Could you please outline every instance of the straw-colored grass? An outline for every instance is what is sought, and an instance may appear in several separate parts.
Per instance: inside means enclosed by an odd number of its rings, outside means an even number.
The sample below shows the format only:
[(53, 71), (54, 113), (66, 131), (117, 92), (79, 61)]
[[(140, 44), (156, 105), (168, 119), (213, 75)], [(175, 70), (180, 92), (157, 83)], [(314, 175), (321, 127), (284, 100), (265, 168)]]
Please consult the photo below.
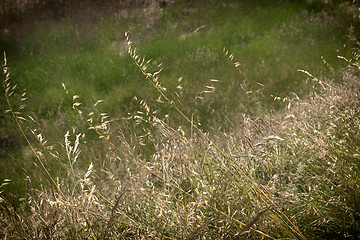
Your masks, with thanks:
[[(68, 86), (63, 86), (73, 109), (83, 122), (66, 133), (60, 144), (47, 142), (40, 129), (34, 130), (36, 119), (25, 112), (26, 93), (17, 94), (16, 84), (11, 82), (6, 56), (3, 67), (3, 86), (8, 109), (35, 158), (33, 163), (44, 172), (42, 176), (51, 184), (35, 189), (31, 184), (38, 176), (28, 176), (25, 182), (29, 193), (21, 199), (5, 197), (3, 191), (11, 180), (5, 180), (1, 186), (1, 198), (0, 237), (4, 239), (64, 239), (111, 239), (144, 238), (167, 239), (276, 239), (280, 238), (301, 239), (354, 239), (360, 234), (359, 217), (359, 138), (359, 73), (358, 62), (349, 60), (350, 66), (342, 71), (343, 82), (340, 86), (328, 80), (319, 79), (304, 70), (300, 70), (318, 90), (302, 101), (294, 93), (294, 98), (274, 98), (287, 106), (282, 111), (255, 118), (241, 113), (233, 124), (232, 131), (208, 133), (203, 131), (193, 118), (182, 111), (181, 99), (171, 99), (180, 95), (168, 93), (158, 78), (162, 71), (149, 72), (149, 61), (138, 54), (127, 34), (128, 52), (147, 83), (157, 91), (159, 102), (171, 107), (184, 121), (183, 125), (172, 125), (171, 119), (161, 115), (144, 100), (133, 99), (138, 106), (138, 111), (121, 119), (113, 119), (100, 108), (101, 100), (90, 106), (86, 106), (86, 100), (72, 93)], [(211, 94), (214, 85), (207, 85), (203, 88)], [(233, 56), (225, 51), (232, 63), (237, 67)], [(242, 92), (249, 92), (245, 81)]]

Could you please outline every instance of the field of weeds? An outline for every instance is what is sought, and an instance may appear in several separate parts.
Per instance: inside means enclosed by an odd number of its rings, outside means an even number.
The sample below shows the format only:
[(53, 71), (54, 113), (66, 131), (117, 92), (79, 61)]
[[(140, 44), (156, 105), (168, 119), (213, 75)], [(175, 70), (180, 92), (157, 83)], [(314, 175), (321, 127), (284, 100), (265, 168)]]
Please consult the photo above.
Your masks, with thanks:
[(359, 56), (357, 36), (356, 3), (327, 3), (315, 0), (310, 3), (280, 1), (276, 3), (225, 1), (204, 2), (166, 1), (167, 7), (151, 0), (145, 3), (138, 1), (133, 5), (104, 5), (96, 13), (89, 3), (80, 11), (67, 6), (52, 14), (48, 12), (40, 17), (3, 27), (0, 41), (5, 52), (2, 67), (1, 123), (0, 150), (0, 238), (5, 239), (149, 239), (356, 239), (360, 234), (359, 173), (360, 169)]

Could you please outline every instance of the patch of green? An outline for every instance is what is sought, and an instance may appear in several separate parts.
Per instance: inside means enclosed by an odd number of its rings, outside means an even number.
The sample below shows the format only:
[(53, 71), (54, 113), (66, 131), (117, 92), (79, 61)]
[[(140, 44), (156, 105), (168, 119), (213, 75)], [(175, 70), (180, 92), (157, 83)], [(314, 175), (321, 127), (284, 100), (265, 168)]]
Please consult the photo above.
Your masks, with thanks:
[[(302, 98), (312, 90), (312, 82), (307, 80), (307, 76), (296, 70), (304, 69), (316, 76), (336, 78), (322, 61), (321, 56), (336, 70), (345, 66), (344, 62), (336, 58), (337, 55), (349, 56), (349, 47), (347, 36), (350, 22), (329, 13), (311, 11), (305, 3), (290, 3), (286, 2), (268, 3), (261, 1), (213, 1), (206, 4), (202, 1), (181, 1), (162, 9), (152, 5), (145, 7), (117, 8), (113, 11), (100, 13), (95, 9), (89, 9), (74, 11), (62, 18), (30, 19), (26, 22), (9, 27), (0, 37), (1, 51), (6, 51), (13, 82), (26, 91), (28, 98), (24, 112), (36, 117), (42, 128), (52, 142), (63, 138), (64, 133), (79, 122), (77, 113), (72, 110), (71, 102), (62, 87), (62, 82), (66, 85), (72, 95), (80, 95), (79, 101), (90, 111), (94, 110), (92, 106), (99, 99), (104, 100), (100, 105), (101, 112), (108, 112), (113, 119), (121, 119), (128, 116), (127, 113), (136, 111), (139, 107), (131, 100), (134, 96), (146, 100), (163, 115), (169, 114), (175, 126), (183, 123), (182, 118), (167, 105), (157, 103), (158, 93), (148, 84), (127, 53), (124, 32), (129, 32), (140, 56), (152, 59), (150, 66), (153, 72), (163, 68), (159, 80), (174, 101), (180, 100), (184, 112), (202, 125), (205, 131), (216, 129), (229, 130), (234, 117), (239, 113), (252, 115), (272, 109), (280, 109), (283, 104), (272, 101), (274, 97), (291, 97), (293, 91)], [(202, 94), (206, 86), (215, 87), (215, 92)], [(235, 57), (232, 64), (228, 58), (231, 53)], [(239, 73), (233, 64), (239, 62), (238, 68), (243, 74)], [(178, 90), (180, 76), (183, 90)], [(5, 158), (2, 164), (6, 165), (10, 158)], [(229, 51), (227, 57), (223, 51), (224, 48)], [(220, 82), (209, 82), (213, 78)], [(8, 149), (9, 153), (18, 150)], [(195, 98), (202, 95), (203, 99)], [(242, 90), (242, 84), (247, 88)]]
[[(33, 147), (26, 144), (10, 115), (0, 114), (0, 183), (10, 178), (13, 182), (0, 188), (0, 227), (0, 237), (27, 238), (82, 238), (117, 239), (119, 235), (131, 238), (195, 238), (205, 236), (215, 239), (254, 238), (265, 237), (302, 239), (302, 232), (310, 239), (352, 238), (359, 234), (359, 151), (358, 74), (355, 68), (343, 69), (345, 62), (336, 55), (349, 56), (350, 46), (346, 36), (352, 18), (346, 19), (338, 12), (313, 10), (303, 2), (271, 1), (208, 1), (180, 1), (161, 10), (155, 1), (146, 6), (134, 5), (130, 8), (117, 8), (104, 12), (86, 9), (53, 19), (34, 19), (5, 31), (0, 39), (1, 47), (8, 52), (7, 59), (11, 75), (11, 84), (6, 93)], [(153, 60), (147, 64), (147, 73), (162, 70), (158, 79), (151, 77), (145, 78), (134, 62), (138, 56)], [(304, 69), (325, 82), (328, 77), (335, 82), (345, 80), (344, 86), (329, 83), (325, 88), (319, 87), (316, 80), (297, 69)], [(137, 55), (128, 56), (124, 32), (130, 32), (131, 48), (137, 47)], [(8, 110), (5, 95), (0, 95), (0, 108)], [(171, 104), (176, 104), (189, 119), (184, 118)], [(163, 90), (158, 91), (149, 82), (161, 84)], [(307, 95), (314, 92), (313, 84), (320, 88), (320, 94)], [(26, 197), (19, 203), (12, 194)], [(26, 93), (27, 101), (21, 101), (23, 89)], [(10, 93), (15, 84), (19, 85), (14, 94)], [(65, 93), (62, 84), (66, 85), (69, 95)], [(28, 175), (32, 181), (23, 182)], [(162, 92), (171, 100), (165, 101)], [(274, 109), (280, 112), (268, 114)]]
[[(343, 45), (346, 40), (347, 27), (328, 15), (322, 16), (305, 10), (302, 5), (285, 3), (264, 6), (257, 4), (228, 2), (221, 4), (211, 3), (203, 8), (185, 3), (179, 3), (164, 9), (144, 9), (150, 14), (143, 14), (143, 19), (139, 15), (142, 9), (130, 9), (126, 15), (120, 11), (112, 15), (102, 16), (90, 22), (86, 17), (58, 20), (40, 21), (22, 28), (16, 36), (21, 37), (20, 43), (22, 51), (13, 57), (9, 58), (14, 76), (31, 95), (33, 103), (28, 106), (34, 106), (42, 112), (54, 111), (65, 97), (60, 87), (63, 81), (74, 93), (87, 97), (89, 101), (94, 101), (98, 98), (103, 98), (110, 112), (115, 112), (114, 108), (131, 95), (140, 95), (145, 98), (150, 97), (144, 90), (144, 81), (127, 56), (123, 33), (130, 29), (140, 53), (149, 59), (153, 59), (157, 64), (163, 63), (164, 70), (161, 77), (165, 85), (174, 87), (178, 78), (182, 75), (186, 89), (184, 99), (191, 102), (192, 96), (198, 94), (211, 77), (223, 81), (222, 87), (215, 91), (214, 98), (230, 84), (229, 79), (237, 85), (244, 80), (229, 64), (222, 51), (224, 47), (232, 53), (252, 85), (258, 82), (265, 86), (265, 97), (260, 102), (268, 107), (273, 104), (269, 95), (287, 96), (291, 91), (302, 95), (308, 92), (302, 92), (305, 77), (295, 71), (299, 68), (304, 69), (317, 75), (325, 71), (325, 67), (319, 68), (322, 56), (336, 68), (344, 66), (341, 61), (336, 61), (336, 55), (344, 53)], [(239, 94), (233, 93), (221, 103), (235, 110), (238, 104), (234, 99), (240, 99), (242, 93), (233, 89)], [(108, 96), (114, 96), (120, 94), (114, 102), (106, 100)], [(210, 118), (208, 114), (200, 118)], [(117, 92), (120, 87), (123, 91)]]

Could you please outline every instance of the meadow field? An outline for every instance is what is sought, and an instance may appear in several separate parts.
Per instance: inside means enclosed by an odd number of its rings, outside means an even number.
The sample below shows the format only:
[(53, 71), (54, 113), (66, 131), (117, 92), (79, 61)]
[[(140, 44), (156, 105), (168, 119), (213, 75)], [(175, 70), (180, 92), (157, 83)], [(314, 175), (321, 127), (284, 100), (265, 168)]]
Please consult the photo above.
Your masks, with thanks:
[(37, 2), (26, 10), (3, 11), (10, 2), (3, 1), (0, 29), (0, 49), (2, 56), (2, 93), (0, 97), (0, 238), (7, 239), (286, 239), (356, 239), (360, 234), (360, 207), (359, 174), (360, 170), (359, 57), (359, 7), (357, 1), (237, 1), (233, 0), (219, 1), (139, 1), (60, 1), (56, 4), (49, 0)]

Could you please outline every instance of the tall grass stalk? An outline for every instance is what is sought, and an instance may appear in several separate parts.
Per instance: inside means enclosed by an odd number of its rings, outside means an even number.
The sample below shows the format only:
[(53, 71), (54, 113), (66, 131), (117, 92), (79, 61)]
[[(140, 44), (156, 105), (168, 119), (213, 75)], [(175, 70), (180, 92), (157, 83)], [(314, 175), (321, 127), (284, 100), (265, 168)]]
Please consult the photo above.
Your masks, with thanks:
[[(146, 79), (161, 95), (191, 126), (193, 128), (203, 137), (205, 138), (207, 142), (219, 152), (224, 158), (228, 160), (229, 164), (248, 180), (251, 185), (255, 187), (262, 201), (266, 204), (268, 209), (273, 208), (277, 210), (285, 219), (299, 236), (306, 240), (304, 235), (300, 231), (290, 220), (275, 204), (270, 198), (258, 185), (255, 181), (238, 166), (232, 160), (226, 153), (222, 150), (207, 136), (199, 129), (197, 125), (178, 108), (174, 101), (169, 99), (162, 88), (157, 76), (160, 72), (151, 73), (147, 72), (147, 62), (144, 57), (142, 58), (137, 54), (136, 49), (132, 49), (132, 42), (130, 41), (128, 33), (125, 33), (126, 38), (128, 46), (128, 52)], [(244, 76), (242, 72), (238, 70), (242, 76)], [(230, 55), (230, 60), (233, 60), (231, 56)], [(285, 225), (290, 226), (286, 223), (285, 221)], [(240, 224), (244, 225), (243, 223), (239, 222)]]
[[(77, 107), (81, 104), (78, 102), (73, 102), (73, 108), (77, 110), (80, 115), (88, 124), (90, 129), (94, 129), (101, 139), (103, 139), (108, 142), (111, 146), (117, 150), (123, 155), (129, 159), (133, 161), (139, 166), (158, 178), (175, 189), (181, 192), (187, 196), (195, 200), (199, 200), (191, 194), (175, 184), (161, 176), (161, 174), (145, 165), (145, 164), (134, 158), (124, 151), (119, 147), (112, 142), (109, 135), (105, 135), (99, 131), (99, 127), (94, 126), (90, 121), (86, 119), (82, 111)], [(250, 229), (266, 237), (272, 239), (276, 239), (269, 235), (251, 227), (242, 222), (238, 220), (233, 218), (232, 220), (245, 227), (244, 229)], [(154, 86), (159, 90), (163, 97), (184, 117), (190, 122), (191, 122), (177, 107), (173, 102), (169, 100), (165, 94), (159, 89), (159, 85), (155, 84)], [(228, 218), (228, 214), (212, 206), (205, 202), (203, 204), (208, 207), (212, 209), (222, 215)], [(217, 146), (206, 136), (196, 126), (192, 124), (192, 126), (196, 128), (210, 143), (212, 145)], [(148, 106), (144, 102), (143, 104), (144, 108), (150, 113)], [(138, 65), (142, 71), (144, 66)], [(133, 56), (136, 63), (139, 63), (135, 59), (135, 55), (131, 55)], [(154, 118), (153, 121), (159, 121), (159, 119)], [(63, 85), (64, 88), (67, 92), (65, 84)], [(107, 124), (109, 122), (104, 122), (103, 124)], [(219, 148), (218, 150), (223, 153)], [(145, 73), (147, 72), (142, 72)]]
[[(140, 110), (122, 119), (111, 119), (108, 114), (100, 111), (99, 100), (89, 107), (75, 95), (63, 84), (72, 107), (82, 119), (83, 124), (66, 132), (61, 144), (49, 144), (38, 130), (30, 130), (37, 142), (33, 143), (26, 133), (26, 126), (35, 121), (33, 117), (24, 117), (20, 110), (24, 110), (25, 94), (15, 95), (16, 85), (12, 85), (5, 55), (3, 68), (4, 78), (4, 91), (11, 115), (24, 137), (46, 177), (50, 180), (51, 186), (44, 185), (36, 189), (32, 186), (32, 176), (27, 177), (28, 194), (17, 204), (10, 198), (3, 196), (4, 189), (12, 184), (7, 179), (0, 187), (1, 230), (0, 237), (31, 238), (117, 239), (123, 238), (186, 239), (282, 238), (303, 239), (332, 239), (343, 238), (354, 239), (360, 231), (358, 223), (360, 208), (358, 203), (359, 175), (359, 98), (358, 71), (356, 61), (345, 59), (353, 66), (343, 70), (344, 85), (336, 85), (330, 81), (316, 77), (308, 71), (298, 70), (320, 88), (307, 99), (301, 100), (295, 93), (294, 98), (274, 98), (287, 105), (285, 109), (272, 115), (265, 115), (254, 118), (239, 114), (239, 122), (234, 124), (234, 132), (207, 133), (201, 129), (194, 119), (184, 112), (159, 81), (161, 70), (149, 71), (151, 61), (139, 56), (126, 33), (129, 54), (141, 73), (168, 106), (172, 107), (185, 121), (188, 127), (172, 125), (144, 100), (134, 99)], [(239, 66), (231, 53), (223, 51), (234, 67)], [(243, 90), (247, 92), (246, 75), (240, 70), (241, 77), (245, 79)], [(19, 107), (15, 107), (15, 96), (21, 96)]]
[[(3, 86), (6, 100), (9, 108), (6, 112), (10, 112), (14, 119), (18, 128), (22, 135), (25, 139), (42, 168), (44, 170), (51, 181), (58, 190), (63, 197), (65, 197), (64, 193), (60, 189), (51, 175), (44, 164), (39, 154), (35, 149), (29, 140), (23, 129), (21, 124), (20, 123), (21, 121), (26, 120), (25, 118), (21, 116), (21, 111), (24, 107), (26, 105), (22, 105), (17, 109), (13, 109), (13, 107), (9, 99), (14, 93), (14, 91), (17, 86), (15, 83), (15, 85), (11, 85), (10, 76), (10, 72), (9, 74), (7, 63), (6, 54), (4, 51), (4, 56), (3, 73), (5, 77), (3, 81)], [(23, 98), (20, 100), (25, 101), (26, 99), (25, 97), (26, 93), (25, 91), (22, 95)]]

